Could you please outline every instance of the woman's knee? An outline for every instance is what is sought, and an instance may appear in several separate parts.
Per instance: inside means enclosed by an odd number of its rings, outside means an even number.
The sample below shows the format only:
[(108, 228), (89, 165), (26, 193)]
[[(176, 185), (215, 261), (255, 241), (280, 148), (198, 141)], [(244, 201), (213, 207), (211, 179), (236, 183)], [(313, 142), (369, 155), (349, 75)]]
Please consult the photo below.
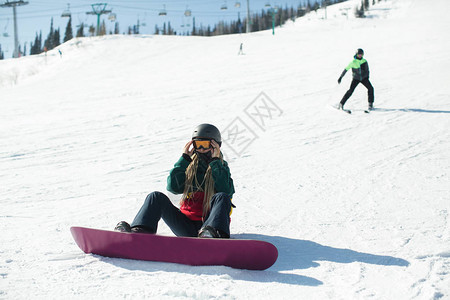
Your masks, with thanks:
[(219, 192), (219, 193), (214, 194), (211, 200), (214, 204), (219, 203), (223, 203), (221, 204), (229, 205), (231, 208), (231, 198), (228, 194), (223, 192)]
[(170, 203), (170, 199), (163, 193), (158, 191), (151, 192), (153, 193), (148, 194), (145, 200), (145, 204), (148, 205), (154, 205), (156, 204), (161, 205), (167, 202), (168, 200)]

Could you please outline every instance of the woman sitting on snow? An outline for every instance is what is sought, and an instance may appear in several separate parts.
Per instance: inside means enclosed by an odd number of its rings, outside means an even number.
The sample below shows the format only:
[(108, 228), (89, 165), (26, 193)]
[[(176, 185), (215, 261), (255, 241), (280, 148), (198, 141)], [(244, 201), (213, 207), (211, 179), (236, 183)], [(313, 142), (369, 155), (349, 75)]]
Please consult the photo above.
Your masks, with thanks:
[(230, 238), (230, 216), (232, 208), (231, 198), (235, 191), (229, 168), (220, 151), (221, 137), (219, 130), (211, 124), (201, 124), (195, 129), (191, 140), (185, 146), (182, 156), (175, 164), (167, 180), (167, 190), (175, 194), (182, 194), (181, 205), (179, 209), (175, 207), (167, 196), (160, 192), (152, 192), (146, 198), (144, 203), (131, 225), (124, 221), (118, 223), (114, 230), (124, 232), (149, 233), (157, 233), (158, 221), (162, 218), (176, 236), (224, 238)]

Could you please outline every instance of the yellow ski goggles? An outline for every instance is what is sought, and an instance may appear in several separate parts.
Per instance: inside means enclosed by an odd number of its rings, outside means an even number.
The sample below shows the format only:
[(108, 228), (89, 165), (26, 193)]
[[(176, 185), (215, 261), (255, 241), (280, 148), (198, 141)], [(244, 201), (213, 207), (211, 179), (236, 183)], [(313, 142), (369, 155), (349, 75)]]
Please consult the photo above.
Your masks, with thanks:
[(197, 149), (202, 149), (200, 148), (206, 149), (210, 149), (211, 147), (211, 141), (209, 140), (194, 140), (194, 148)]

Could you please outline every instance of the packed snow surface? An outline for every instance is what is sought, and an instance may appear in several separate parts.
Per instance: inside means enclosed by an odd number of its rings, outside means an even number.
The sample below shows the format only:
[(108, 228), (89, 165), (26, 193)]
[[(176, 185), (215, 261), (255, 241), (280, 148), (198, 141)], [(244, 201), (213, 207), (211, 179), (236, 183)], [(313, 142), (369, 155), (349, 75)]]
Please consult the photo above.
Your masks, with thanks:
[[(365, 19), (354, 19), (353, 8), (361, 1), (353, 0), (329, 7), (310, 14), (272, 31), (207, 38), (166, 36), (112, 36), (71, 40), (48, 54), (0, 61), (0, 299), (183, 299), (450, 299), (450, 25), (448, 0), (383, 0), (372, 7)], [(266, 271), (239, 270), (221, 266), (201, 267), (110, 258), (83, 253), (74, 242), (69, 230), (72, 225), (112, 230), (119, 220), (132, 221), (149, 191), (166, 191), (166, 179), (196, 125), (207, 122), (220, 127), (224, 141), (222, 150), (230, 166), (236, 190), (231, 226), (232, 237), (271, 241), (280, 250), (277, 262)], [(336, 81), (358, 48), (364, 48), (375, 90), (375, 111), (365, 115), (367, 96), (365, 87), (359, 85), (345, 107), (354, 111), (351, 115), (333, 109), (350, 85), (351, 71), (339, 86)], [(161, 223), (159, 234), (173, 235), (168, 227)], [(180, 196), (168, 194), (176, 205)], [(237, 55), (242, 42), (244, 55)]]

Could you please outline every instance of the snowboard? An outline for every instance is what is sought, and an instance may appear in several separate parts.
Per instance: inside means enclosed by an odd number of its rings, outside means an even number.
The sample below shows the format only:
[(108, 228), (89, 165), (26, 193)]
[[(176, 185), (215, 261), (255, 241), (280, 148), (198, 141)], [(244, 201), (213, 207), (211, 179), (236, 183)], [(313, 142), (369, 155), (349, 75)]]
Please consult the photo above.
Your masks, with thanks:
[(153, 234), (119, 232), (81, 227), (71, 227), (70, 230), (75, 241), (82, 251), (108, 257), (175, 263), (196, 266), (204, 266), (221, 265), (239, 269), (258, 270), (265, 270), (274, 264), (278, 256), (278, 250), (274, 245), (268, 242), (257, 240), (235, 239), (224, 239), (181, 237), (165, 236)]

